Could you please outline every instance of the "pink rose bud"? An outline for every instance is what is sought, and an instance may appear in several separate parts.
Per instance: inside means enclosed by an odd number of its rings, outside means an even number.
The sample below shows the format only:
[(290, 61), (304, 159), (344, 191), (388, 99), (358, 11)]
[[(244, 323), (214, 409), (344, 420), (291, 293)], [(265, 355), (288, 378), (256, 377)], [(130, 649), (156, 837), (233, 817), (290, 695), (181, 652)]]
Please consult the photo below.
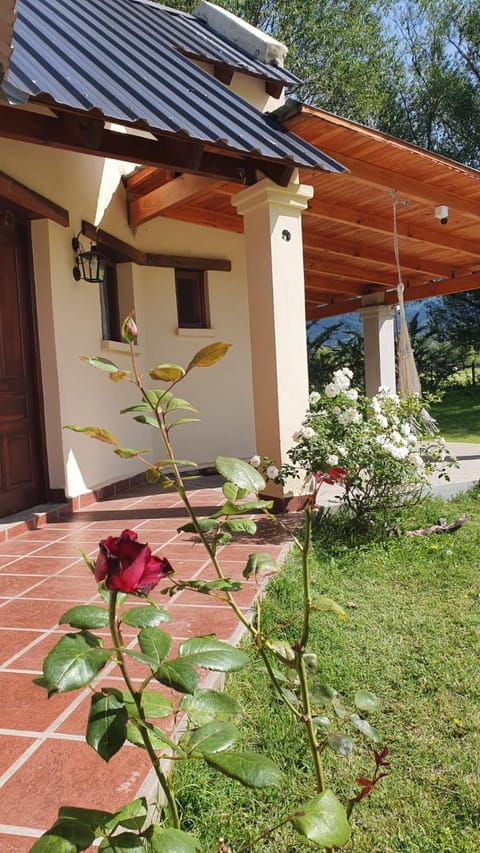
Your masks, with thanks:
[(137, 541), (137, 534), (133, 531), (125, 529), (119, 537), (110, 536), (99, 543), (99, 552), (95, 566), (95, 577), (98, 582), (105, 580), (106, 589), (128, 593), (147, 594), (158, 583), (160, 579), (166, 577), (174, 571), (168, 560), (152, 555), (150, 547)]
[(122, 326), (122, 337), (126, 342), (131, 343), (135, 343), (138, 336), (138, 328), (135, 322), (134, 318), (134, 314), (132, 311), (126, 318)]

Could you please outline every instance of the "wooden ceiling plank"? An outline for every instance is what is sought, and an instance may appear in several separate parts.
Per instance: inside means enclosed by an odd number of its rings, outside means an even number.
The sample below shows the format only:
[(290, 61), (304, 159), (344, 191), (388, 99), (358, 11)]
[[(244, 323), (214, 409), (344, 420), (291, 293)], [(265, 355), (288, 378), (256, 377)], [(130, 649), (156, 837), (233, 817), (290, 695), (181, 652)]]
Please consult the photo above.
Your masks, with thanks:
[(378, 284), (392, 287), (396, 285), (397, 279), (395, 273), (387, 273), (379, 270), (373, 266), (368, 266), (361, 263), (352, 264), (351, 262), (342, 264), (323, 257), (317, 260), (307, 256), (304, 260), (304, 267), (305, 271), (313, 275), (317, 272), (321, 274), (330, 273), (334, 275), (338, 275), (346, 279), (352, 279), (357, 282), (362, 281), (368, 284)]
[[(384, 235), (388, 235), (393, 239), (393, 221), (366, 211), (345, 206), (332, 202), (324, 202), (314, 196), (303, 216), (307, 222), (309, 217), (317, 217), (356, 226), (357, 228), (380, 232)], [(438, 226), (442, 230), (437, 233), (427, 228), (400, 221), (398, 223), (398, 232), (399, 236), (424, 243), (428, 243), (470, 255), (474, 259), (480, 257), (478, 241), (457, 237), (448, 233), (448, 226)], [(303, 229), (308, 229), (308, 223)]]
[(340, 150), (333, 151), (321, 144), (321, 150), (328, 156), (337, 158), (351, 173), (353, 177), (369, 184), (380, 186), (396, 191), (406, 196), (429, 202), (434, 206), (444, 204), (451, 208), (468, 216), (480, 219), (480, 202), (464, 198), (440, 187), (393, 170), (389, 170), (345, 154)]
[(243, 233), (243, 217), (233, 214), (221, 214), (205, 209), (197, 208), (193, 207), (177, 207), (169, 211), (165, 216), (168, 218), (193, 224), (201, 225), (235, 233)]
[(353, 282), (343, 281), (337, 279), (325, 277), (325, 278), (306, 273), (305, 278), (305, 284), (307, 289), (311, 292), (322, 291), (330, 294), (330, 296), (347, 294), (350, 295), (363, 295), (368, 292), (370, 286)]
[[(346, 258), (361, 259), (394, 266), (395, 262), (393, 244), (390, 252), (375, 248), (371, 248), (371, 242), (361, 241), (356, 245), (334, 240), (328, 237), (318, 236), (312, 237), (306, 232), (304, 240), (304, 249), (308, 252), (319, 252), (325, 250)], [(449, 276), (452, 271), (452, 266), (445, 263), (440, 263), (425, 257), (417, 257), (402, 250), (400, 259), (402, 270), (407, 271), (427, 273), (431, 277), (442, 277)]]

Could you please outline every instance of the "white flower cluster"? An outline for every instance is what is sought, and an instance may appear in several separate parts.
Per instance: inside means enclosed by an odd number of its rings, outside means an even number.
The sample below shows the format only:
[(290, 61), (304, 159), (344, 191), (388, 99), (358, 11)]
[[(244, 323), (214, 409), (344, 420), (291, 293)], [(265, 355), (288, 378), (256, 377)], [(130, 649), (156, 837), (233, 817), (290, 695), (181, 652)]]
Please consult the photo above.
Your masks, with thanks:
[[(276, 480), (280, 472), (278, 467), (273, 464), (269, 464), (264, 470), (267, 478), (271, 480)], [(256, 454), (250, 458), (249, 462), (251, 466), (257, 469), (261, 467), (264, 468), (266, 461), (267, 461), (265, 457), (263, 458)]]
[(363, 518), (370, 513), (395, 508), (412, 498), (417, 500), (428, 481), (428, 477), (438, 462), (449, 463), (448, 450), (439, 442), (433, 442), (422, 433), (421, 402), (418, 398), (400, 398), (387, 387), (380, 387), (376, 395), (371, 399), (351, 386), (352, 372), (348, 367), (337, 370), (322, 392), (312, 392), (309, 399), (309, 410), (301, 427), (294, 435), (294, 445), (289, 453), (291, 463), (289, 477), (297, 470), (302, 477), (306, 471), (313, 475), (337, 467), (344, 470), (342, 498), (345, 506)]
[(311, 427), (305, 424), (301, 429), (294, 433), (292, 437), (294, 442), (300, 442), (303, 438), (308, 440), (314, 438), (316, 434), (315, 430)]
[(350, 407), (345, 410), (339, 412), (337, 416), (340, 424), (344, 425), (361, 423), (363, 419), (361, 414), (355, 407)]
[[(333, 398), (342, 392), (348, 392), (353, 374), (349, 368), (342, 368), (334, 372), (331, 383), (327, 384), (325, 387), (325, 393), (328, 398)], [(356, 399), (355, 397), (350, 399)]]
[[(392, 409), (398, 408), (400, 401), (396, 394), (392, 394), (388, 388), (380, 387), (377, 396), (373, 397), (370, 403), (373, 414), (373, 420), (385, 432), (379, 433), (375, 436), (376, 443), (395, 460), (401, 461), (408, 458), (419, 469), (423, 468), (423, 462), (420, 466), (418, 460), (422, 458), (419, 453), (418, 442), (408, 421), (401, 421)], [(389, 406), (389, 411), (386, 410), (385, 406)]]

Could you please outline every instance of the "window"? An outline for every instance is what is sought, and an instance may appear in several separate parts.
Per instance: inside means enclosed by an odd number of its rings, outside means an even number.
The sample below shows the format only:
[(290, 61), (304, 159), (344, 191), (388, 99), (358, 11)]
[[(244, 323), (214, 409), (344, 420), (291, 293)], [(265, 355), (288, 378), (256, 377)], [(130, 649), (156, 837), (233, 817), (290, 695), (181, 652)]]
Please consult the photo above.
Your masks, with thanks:
[(108, 263), (106, 269), (105, 281), (99, 285), (100, 293), (101, 314), (102, 328), (102, 340), (121, 341), (121, 334), (119, 308), (118, 287), (116, 265)]
[(121, 326), (126, 316), (135, 308), (134, 295), (133, 264), (129, 262), (116, 264), (111, 262), (107, 264), (105, 281), (99, 286), (100, 294), (102, 333), (102, 339), (106, 341), (121, 342)]
[(207, 288), (204, 272), (199, 270), (184, 270), (176, 269), (175, 274), (178, 328), (210, 328), (210, 321), (207, 294)]

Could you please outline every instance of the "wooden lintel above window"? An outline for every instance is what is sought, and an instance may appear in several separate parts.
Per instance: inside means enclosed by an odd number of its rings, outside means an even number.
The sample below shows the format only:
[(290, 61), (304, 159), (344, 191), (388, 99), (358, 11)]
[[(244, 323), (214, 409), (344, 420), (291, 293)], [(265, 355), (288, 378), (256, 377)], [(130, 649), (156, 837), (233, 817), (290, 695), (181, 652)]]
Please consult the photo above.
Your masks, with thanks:
[(231, 272), (231, 261), (227, 259), (186, 256), (142, 252), (101, 229), (97, 229), (93, 224), (83, 220), (81, 229), (83, 235), (97, 244), (107, 257), (115, 263), (130, 262), (143, 266), (184, 269), (222, 271)]
[(141, 265), (145, 265), (145, 254), (132, 246), (101, 229), (97, 228), (93, 224), (86, 221), (82, 221), (81, 233), (90, 240), (98, 244), (102, 250), (114, 263), (131, 262)]
[(69, 213), (64, 208), (45, 197), (37, 193), (8, 175), (0, 171), (0, 200), (20, 209), (31, 219), (38, 219), (42, 218), (49, 219), (65, 227), (69, 226)]
[(206, 270), (231, 272), (231, 261), (226, 259), (210, 258), (161, 254), (156, 254), (146, 253), (145, 258), (146, 265), (151, 266), (172, 268), (190, 270)]

